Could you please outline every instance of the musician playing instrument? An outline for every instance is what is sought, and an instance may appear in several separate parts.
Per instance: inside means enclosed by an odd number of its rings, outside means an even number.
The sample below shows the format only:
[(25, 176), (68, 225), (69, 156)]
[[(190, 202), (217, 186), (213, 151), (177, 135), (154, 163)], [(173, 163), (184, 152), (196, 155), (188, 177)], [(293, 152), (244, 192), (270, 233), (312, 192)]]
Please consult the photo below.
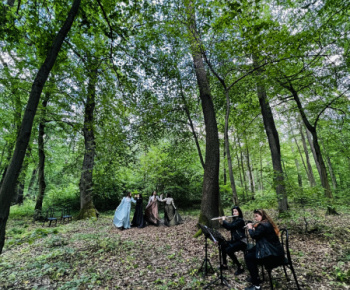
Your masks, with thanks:
[(243, 274), (244, 270), (241, 264), (236, 257), (235, 252), (241, 251), (245, 250), (247, 245), (247, 241), (244, 228), (243, 228), (245, 224), (243, 219), (243, 215), (241, 209), (237, 206), (233, 206), (232, 211), (233, 221), (230, 223), (226, 221), (226, 217), (222, 217), (222, 226), (227, 230), (231, 231), (231, 241), (227, 242), (222, 245), (222, 256), (223, 262), (222, 269), (228, 269), (227, 264), (227, 254), (232, 259), (233, 263), (237, 266), (237, 271), (233, 274), (238, 275)]
[(281, 264), (284, 258), (284, 252), (279, 240), (279, 230), (277, 226), (264, 210), (260, 209), (254, 211), (254, 218), (257, 223), (248, 223), (247, 226), (249, 234), (252, 238), (256, 240), (256, 245), (252, 249), (248, 250), (245, 256), (245, 261), (251, 276), (252, 285), (244, 290), (254, 290), (261, 289), (258, 268), (258, 264), (263, 264), (272, 267)]

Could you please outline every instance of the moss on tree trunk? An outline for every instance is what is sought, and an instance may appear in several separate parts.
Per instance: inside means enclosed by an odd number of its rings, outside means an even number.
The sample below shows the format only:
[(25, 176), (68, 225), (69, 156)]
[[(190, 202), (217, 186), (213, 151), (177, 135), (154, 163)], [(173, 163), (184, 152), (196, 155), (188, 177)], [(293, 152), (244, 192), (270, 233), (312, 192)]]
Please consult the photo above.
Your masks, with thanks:
[(90, 202), (85, 204), (82, 209), (81, 209), (77, 218), (78, 219), (96, 218), (98, 217), (98, 212), (94, 206), (93, 202), (92, 201)]

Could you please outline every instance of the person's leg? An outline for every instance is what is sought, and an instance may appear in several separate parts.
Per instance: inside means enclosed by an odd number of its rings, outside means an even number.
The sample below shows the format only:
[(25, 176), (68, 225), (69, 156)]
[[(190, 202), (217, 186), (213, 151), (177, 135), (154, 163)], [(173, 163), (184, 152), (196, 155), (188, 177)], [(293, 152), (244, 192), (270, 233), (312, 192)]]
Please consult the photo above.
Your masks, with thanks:
[(258, 268), (256, 256), (256, 248), (254, 247), (246, 253), (245, 258), (246, 265), (248, 269), (249, 273), (250, 272), (252, 284), (256, 286), (259, 286), (260, 282)]
[(229, 246), (226, 250), (227, 253), (230, 257), (235, 265), (237, 265), (237, 270), (234, 275), (238, 275), (243, 273), (244, 271), (244, 270), (241, 264), (238, 260), (235, 254), (235, 252), (242, 251), (240, 250), (244, 251), (246, 248), (246, 244), (240, 241), (236, 241), (238, 242), (230, 243), (230, 248)]

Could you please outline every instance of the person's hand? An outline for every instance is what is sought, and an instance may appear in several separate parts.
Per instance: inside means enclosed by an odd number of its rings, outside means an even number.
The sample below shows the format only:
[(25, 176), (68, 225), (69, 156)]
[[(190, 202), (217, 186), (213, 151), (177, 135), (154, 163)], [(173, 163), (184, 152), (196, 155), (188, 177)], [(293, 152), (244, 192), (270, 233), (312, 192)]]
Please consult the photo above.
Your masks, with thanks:
[(247, 226), (248, 230), (253, 229), (253, 224), (252, 223), (248, 223)]
[(226, 216), (223, 216), (222, 219), (222, 221), (226, 220)]

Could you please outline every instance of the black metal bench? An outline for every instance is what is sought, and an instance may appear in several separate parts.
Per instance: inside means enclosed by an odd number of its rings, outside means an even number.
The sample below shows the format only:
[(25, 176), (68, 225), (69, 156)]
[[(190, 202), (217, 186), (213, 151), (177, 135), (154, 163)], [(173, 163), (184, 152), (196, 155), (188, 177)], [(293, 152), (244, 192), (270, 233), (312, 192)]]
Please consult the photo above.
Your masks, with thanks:
[(49, 227), (50, 227), (52, 222), (55, 222), (55, 227), (57, 224), (57, 217), (55, 217), (55, 212), (54, 208), (50, 207), (51, 208), (48, 208), (45, 214), (43, 221), (43, 227), (47, 221), (48, 223), (49, 221)]
[(63, 223), (67, 222), (72, 221), (72, 217), (70, 208), (66, 206), (62, 208), (61, 221)]

